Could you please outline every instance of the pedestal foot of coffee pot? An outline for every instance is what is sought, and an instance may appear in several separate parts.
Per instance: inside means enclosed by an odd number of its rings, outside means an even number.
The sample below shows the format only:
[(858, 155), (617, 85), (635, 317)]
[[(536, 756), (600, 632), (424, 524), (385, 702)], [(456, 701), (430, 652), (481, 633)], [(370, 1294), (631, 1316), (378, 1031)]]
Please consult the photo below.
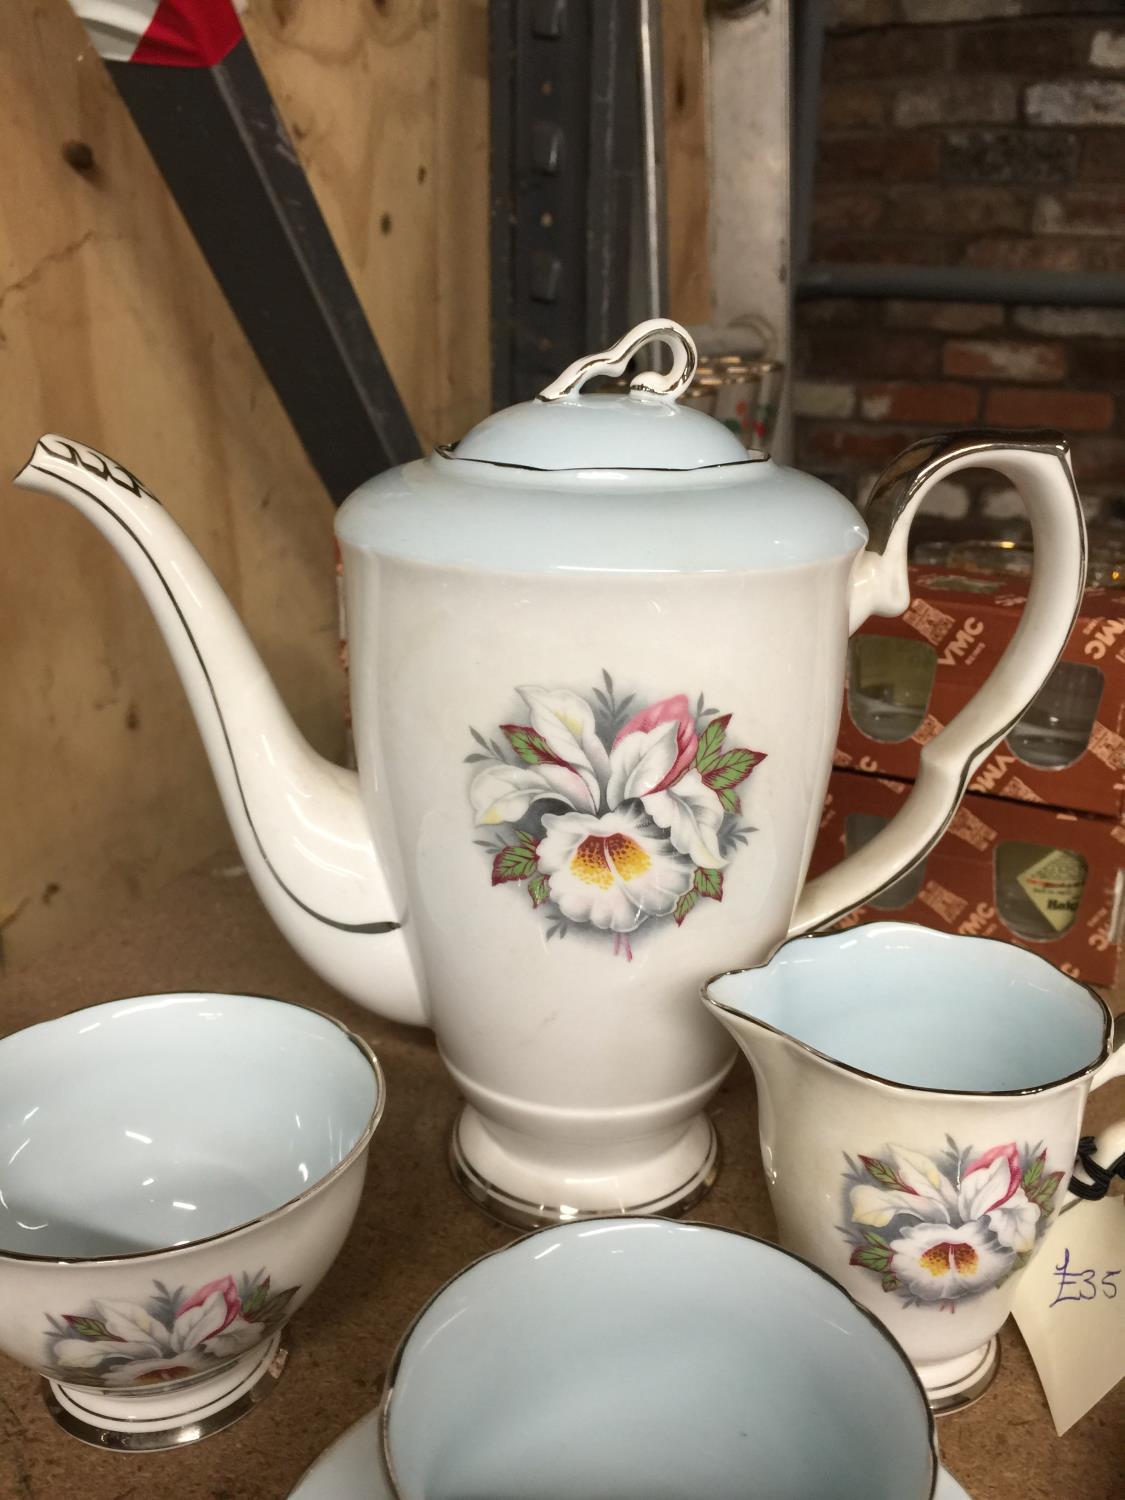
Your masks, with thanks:
[(991, 1385), (999, 1369), (1000, 1355), (998, 1338), (994, 1337), (989, 1342), (961, 1358), (916, 1367), (923, 1383), (931, 1411), (941, 1417), (964, 1409), (982, 1397)]
[[(573, 1163), (546, 1162), (536, 1156), (536, 1141), (508, 1136), (502, 1141), (471, 1105), (465, 1105), (455, 1125), (450, 1146), (450, 1165), (455, 1180), (469, 1198), (497, 1221), (522, 1229), (534, 1229), (575, 1219), (621, 1214), (683, 1215), (706, 1194), (717, 1178), (721, 1159), (719, 1141), (710, 1119), (700, 1112), (670, 1135), (661, 1133), (649, 1154), (637, 1149), (645, 1143), (632, 1141), (616, 1160), (612, 1146), (595, 1153), (586, 1148)], [(517, 1148), (526, 1144), (526, 1155)]]
[(144, 1391), (114, 1391), (47, 1380), (44, 1384), (44, 1399), (51, 1416), (68, 1433), (93, 1446), (107, 1450), (141, 1452), (165, 1450), (189, 1444), (227, 1428), (264, 1400), (280, 1379), (289, 1355), (279, 1332), (215, 1376), (169, 1388), (151, 1387)]

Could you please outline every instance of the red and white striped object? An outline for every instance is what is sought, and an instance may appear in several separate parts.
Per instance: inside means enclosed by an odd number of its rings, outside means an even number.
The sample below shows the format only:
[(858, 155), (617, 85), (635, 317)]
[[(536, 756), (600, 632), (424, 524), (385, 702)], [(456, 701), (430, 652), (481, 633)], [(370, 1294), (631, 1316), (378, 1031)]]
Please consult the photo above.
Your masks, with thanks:
[(223, 59), (243, 36), (239, 15), (249, 0), (71, 0), (72, 8), (83, 23), (98, 54), (106, 61), (139, 63), (175, 67), (210, 67)]

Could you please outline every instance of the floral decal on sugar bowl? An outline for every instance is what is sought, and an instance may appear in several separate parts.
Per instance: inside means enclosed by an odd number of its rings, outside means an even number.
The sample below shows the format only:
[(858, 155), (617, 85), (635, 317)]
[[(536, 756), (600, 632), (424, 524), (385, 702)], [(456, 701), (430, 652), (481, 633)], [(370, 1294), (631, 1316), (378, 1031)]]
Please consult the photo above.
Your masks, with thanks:
[(140, 1302), (100, 1299), (92, 1301), (80, 1312), (48, 1317), (47, 1362), (55, 1376), (66, 1383), (118, 1388), (171, 1384), (210, 1371), (244, 1353), (280, 1327), (299, 1286), (272, 1292), (269, 1276), (262, 1269), (253, 1275), (227, 1276), (194, 1289), (168, 1287), (154, 1280), (152, 1294)]
[(478, 748), (465, 757), (475, 768), (469, 790), (476, 826), (494, 833), (477, 841), (490, 855), (493, 886), (525, 882), (532, 908), (544, 908), (548, 939), (584, 928), (613, 935), (613, 952), (632, 958), (631, 938), (646, 922), (671, 920), (681, 926), (701, 899), (723, 900), (724, 868), (753, 831), (742, 823), (739, 788), (765, 756), (762, 752), (729, 742), (730, 717), (678, 693), (638, 708), (634, 692), (619, 698), (612, 677), (604, 671), (602, 684), (584, 695), (567, 689), (528, 686), (517, 689), (522, 702), (515, 721), (498, 725), (500, 739), (470, 730)]
[(962, 1149), (948, 1136), (946, 1149), (933, 1157), (899, 1145), (889, 1145), (877, 1156), (846, 1157), (844, 1236), (852, 1246), (850, 1263), (881, 1277), (883, 1288), (915, 1306), (938, 1306), (953, 1311), (958, 1303), (998, 1287), (1028, 1262), (1049, 1223), (1063, 1171), (1048, 1171), (1046, 1151), (1040, 1146), (1019, 1148), (1013, 1141), (984, 1150)]

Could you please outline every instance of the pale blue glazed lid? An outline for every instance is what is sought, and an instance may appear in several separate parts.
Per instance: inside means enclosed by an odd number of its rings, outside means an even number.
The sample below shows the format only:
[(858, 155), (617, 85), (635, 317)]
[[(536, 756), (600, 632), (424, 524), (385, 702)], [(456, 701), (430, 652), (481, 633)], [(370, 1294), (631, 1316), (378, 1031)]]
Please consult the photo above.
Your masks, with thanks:
[(731, 430), (706, 414), (642, 391), (625, 394), (570, 395), (551, 401), (539, 399), (508, 408), (485, 419), (445, 453), (459, 460), (511, 465), (539, 470), (612, 469), (690, 471), (734, 464), (742, 467), (762, 457), (750, 454)]
[[(681, 572), (777, 569), (853, 554), (865, 544), (867, 532), (855, 508), (831, 487), (746, 449), (732, 431), (711, 417), (676, 403), (693, 379), (698, 361), (688, 332), (669, 320), (652, 320), (635, 328), (612, 348), (574, 363), (534, 401), (513, 406), (482, 421), (460, 442), (365, 483), (347, 500), (337, 516), (336, 531), (345, 547), (434, 564), (517, 571)], [(619, 375), (639, 348), (657, 338), (673, 350), (672, 370), (635, 375), (628, 394), (584, 395), (581, 386), (595, 375)]]
[[(497, 412), (474, 427), (460, 443), (442, 451), (460, 461), (485, 462), (552, 472), (597, 469), (653, 471), (694, 471), (733, 464), (745, 466), (763, 456), (749, 453), (733, 432), (704, 413), (676, 404), (693, 380), (698, 364), (696, 346), (686, 330), (670, 320), (650, 320), (639, 325), (608, 350), (575, 361), (534, 400)], [(666, 343), (672, 351), (672, 369), (666, 373), (647, 371), (634, 376), (627, 394), (583, 395), (583, 386), (593, 377), (620, 375), (637, 352), (652, 340)]]

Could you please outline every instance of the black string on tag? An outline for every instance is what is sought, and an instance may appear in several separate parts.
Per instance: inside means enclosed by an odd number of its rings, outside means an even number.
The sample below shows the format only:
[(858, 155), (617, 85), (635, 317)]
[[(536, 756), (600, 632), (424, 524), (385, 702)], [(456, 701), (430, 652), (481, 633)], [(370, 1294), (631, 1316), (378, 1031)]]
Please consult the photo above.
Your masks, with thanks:
[(1125, 1179), (1125, 1152), (1107, 1166), (1102, 1166), (1095, 1158), (1097, 1139), (1089, 1135), (1079, 1141), (1076, 1158), (1091, 1181), (1087, 1183), (1072, 1175), (1069, 1186), (1070, 1192), (1083, 1200), (1094, 1201), (1103, 1199), (1107, 1194), (1115, 1176)]

